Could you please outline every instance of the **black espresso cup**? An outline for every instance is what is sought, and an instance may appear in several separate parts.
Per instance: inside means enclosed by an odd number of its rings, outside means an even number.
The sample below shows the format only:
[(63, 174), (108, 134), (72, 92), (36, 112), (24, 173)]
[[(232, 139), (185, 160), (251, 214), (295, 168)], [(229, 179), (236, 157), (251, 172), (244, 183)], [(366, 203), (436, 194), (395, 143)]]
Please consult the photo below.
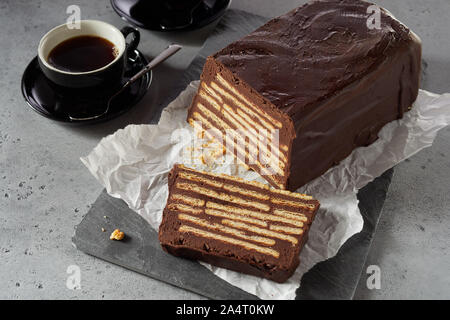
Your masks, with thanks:
[[(56, 27), (44, 35), (39, 44), (38, 51), (38, 59), (40, 67), (47, 78), (58, 85), (69, 88), (97, 88), (115, 87), (121, 83), (125, 69), (127, 60), (129, 55), (133, 54), (139, 43), (140, 39), (140, 35), (138, 30), (128, 26), (120, 30), (113, 26), (105, 22), (94, 20), (81, 20), (79, 29), (71, 29), (65, 24)], [(85, 71), (72, 71), (66, 68), (60, 68), (50, 63), (49, 56), (54, 48), (64, 42), (73, 38), (85, 36), (97, 37), (108, 41), (114, 48), (114, 56), (110, 62), (93, 70)], [(133, 35), (131, 42), (127, 44), (126, 39), (129, 34)], [(81, 57), (87, 61), (93, 57)]]

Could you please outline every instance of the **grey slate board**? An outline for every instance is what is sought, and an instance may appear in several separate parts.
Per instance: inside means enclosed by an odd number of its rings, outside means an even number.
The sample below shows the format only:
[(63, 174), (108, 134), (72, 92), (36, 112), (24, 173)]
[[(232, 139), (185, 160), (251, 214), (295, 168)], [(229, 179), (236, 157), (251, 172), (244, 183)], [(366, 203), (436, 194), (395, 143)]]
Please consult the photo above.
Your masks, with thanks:
[[(171, 256), (162, 251), (158, 241), (157, 234), (146, 221), (129, 208), (122, 200), (111, 198), (104, 190), (77, 228), (73, 240), (77, 248), (86, 253), (154, 278), (197, 293), (213, 299), (255, 299), (256, 297), (241, 290), (220, 279), (198, 263)], [(364, 228), (362, 232), (354, 236), (346, 242), (335, 257), (316, 265), (303, 277), (301, 290), (298, 290), (297, 299), (351, 299), (358, 283), (382, 209), (393, 172), (392, 168), (359, 192), (358, 196), (360, 209), (364, 219)], [(183, 78), (175, 84), (171, 95), (167, 97), (166, 105), (182, 91), (190, 81), (198, 79), (207, 56), (254, 30), (269, 19), (240, 11), (229, 10), (224, 16), (199, 53), (184, 74)], [(109, 240), (109, 235), (113, 228), (119, 228), (127, 234), (126, 238), (119, 242)], [(108, 232), (100, 232), (103, 226)]]
[[(73, 241), (78, 249), (89, 254), (151, 277), (192, 291), (214, 299), (255, 299), (255, 297), (223, 281), (197, 262), (174, 257), (164, 252), (159, 244), (157, 232), (140, 216), (130, 209), (122, 200), (113, 198), (103, 191), (77, 228)], [(122, 241), (110, 241), (109, 236), (116, 227), (125, 232), (126, 236)], [(101, 231), (102, 227), (106, 229), (105, 233)]]

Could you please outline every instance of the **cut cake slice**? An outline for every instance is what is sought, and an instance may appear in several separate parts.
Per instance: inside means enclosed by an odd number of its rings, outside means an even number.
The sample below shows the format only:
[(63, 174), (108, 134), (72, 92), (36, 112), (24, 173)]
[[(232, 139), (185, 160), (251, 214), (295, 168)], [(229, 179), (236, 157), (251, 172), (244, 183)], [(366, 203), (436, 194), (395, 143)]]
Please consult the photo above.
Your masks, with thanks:
[(169, 195), (159, 230), (159, 239), (164, 250), (176, 256), (204, 261), (213, 265), (269, 279), (278, 282), (284, 282), (292, 275), (299, 263), (299, 254), (307, 239), (309, 228), (319, 207), (319, 202), (310, 196), (272, 188), (264, 184), (226, 175), (202, 172), (176, 164), (169, 174)]

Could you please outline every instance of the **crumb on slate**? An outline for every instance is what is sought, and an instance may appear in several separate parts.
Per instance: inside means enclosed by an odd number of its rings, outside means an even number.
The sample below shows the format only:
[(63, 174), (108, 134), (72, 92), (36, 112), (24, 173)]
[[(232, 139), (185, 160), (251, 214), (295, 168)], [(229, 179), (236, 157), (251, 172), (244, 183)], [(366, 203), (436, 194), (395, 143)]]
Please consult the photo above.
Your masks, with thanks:
[(111, 233), (110, 238), (112, 240), (121, 240), (123, 239), (125, 235), (124, 232), (120, 231), (120, 229), (116, 229)]

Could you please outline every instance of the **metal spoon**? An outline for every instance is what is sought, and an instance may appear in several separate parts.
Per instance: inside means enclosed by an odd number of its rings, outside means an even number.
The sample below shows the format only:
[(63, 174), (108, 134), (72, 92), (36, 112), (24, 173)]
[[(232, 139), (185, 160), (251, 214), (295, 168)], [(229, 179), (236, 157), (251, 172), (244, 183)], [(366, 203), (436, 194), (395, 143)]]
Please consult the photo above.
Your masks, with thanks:
[(81, 121), (92, 120), (100, 117), (108, 113), (112, 100), (118, 96), (121, 93), (128, 87), (148, 72), (180, 50), (182, 46), (176, 44), (172, 44), (152, 60), (140, 71), (132, 77), (115, 93), (108, 99), (107, 106), (104, 112), (100, 114), (94, 116), (86, 117), (74, 117), (69, 115), (70, 120), (75, 121)]

